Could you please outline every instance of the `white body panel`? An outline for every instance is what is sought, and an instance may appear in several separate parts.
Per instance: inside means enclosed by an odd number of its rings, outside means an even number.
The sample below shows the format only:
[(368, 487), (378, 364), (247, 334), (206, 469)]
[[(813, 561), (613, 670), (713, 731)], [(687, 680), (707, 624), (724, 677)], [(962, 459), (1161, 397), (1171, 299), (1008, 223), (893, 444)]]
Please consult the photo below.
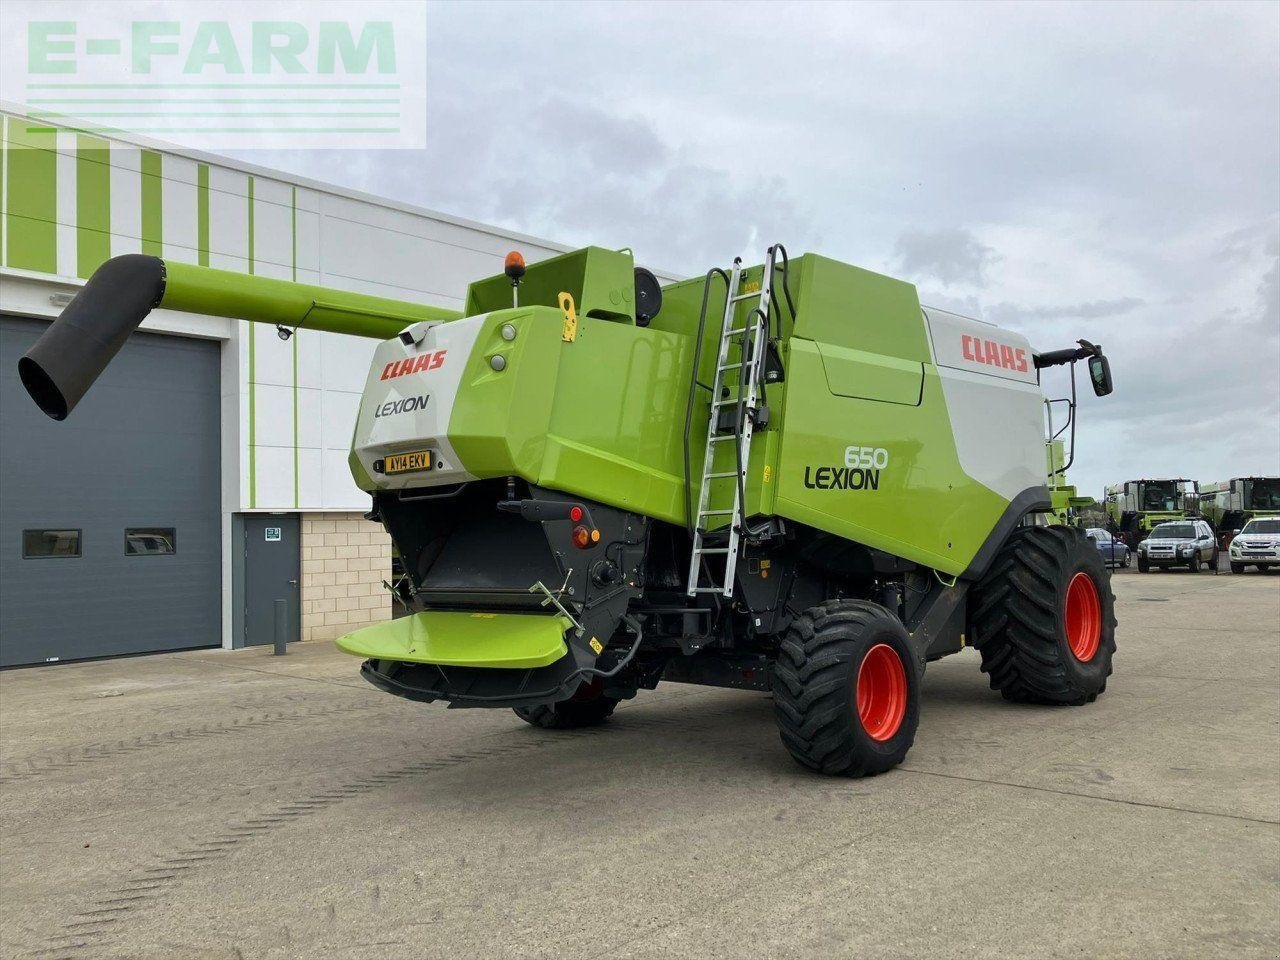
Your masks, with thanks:
[[(480, 316), (428, 326), (420, 343), (406, 345), (399, 339), (386, 340), (376, 349), (360, 404), (354, 440), (355, 453), (364, 470), (381, 489), (399, 489), (456, 483), (476, 479), (464, 469), (448, 438), (449, 425), (462, 375), (487, 316)], [(380, 463), (386, 455), (431, 449), (434, 463), (429, 471), (384, 475)], [(405, 373), (398, 372), (409, 365), (423, 369)]]
[(1043, 396), (1035, 372), (1030, 344), (1020, 334), (933, 308), (923, 308), (961, 466), (968, 475), (1010, 501), (1029, 488), (1046, 486)]

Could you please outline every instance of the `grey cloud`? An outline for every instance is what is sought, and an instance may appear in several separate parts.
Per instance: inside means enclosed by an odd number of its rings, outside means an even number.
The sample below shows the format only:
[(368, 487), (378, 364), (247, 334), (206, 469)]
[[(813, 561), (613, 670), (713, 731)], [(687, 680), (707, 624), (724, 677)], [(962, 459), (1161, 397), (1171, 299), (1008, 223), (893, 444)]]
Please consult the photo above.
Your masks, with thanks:
[(433, 4), (427, 94), (429, 143), (426, 151), (283, 153), (249, 159), (565, 242), (631, 246), (647, 265), (693, 274), (781, 239), (793, 254), (812, 250), (918, 282), (924, 302), (1013, 326), (1043, 350), (1086, 337), (1104, 342), (1116, 370), (1117, 392), (1103, 401), (1084, 393), (1075, 480), (1091, 494), (1123, 475), (1169, 473), (1208, 477), (1280, 471), (1280, 177), (1280, 6), (1260, 4), (1166, 5), (941, 5), (920, 16), (901, 6), (803, 4), (770, 25), (769, 84), (762, 84), (757, 62), (725, 53), (759, 43), (759, 24), (721, 5), (507, 4)]
[(997, 260), (994, 250), (980, 242), (970, 231), (960, 228), (948, 228), (929, 231), (910, 231), (899, 237), (895, 246), (901, 270), (909, 277), (928, 278), (946, 284), (986, 285), (986, 268)]
[(1124, 297), (1114, 299), (1089, 301), (1072, 304), (1040, 305), (1023, 305), (1005, 302), (997, 303), (985, 308), (984, 318), (1005, 326), (1027, 321), (1050, 320), (1096, 320), (1120, 316), (1129, 313), (1146, 303), (1143, 299), (1135, 297)]

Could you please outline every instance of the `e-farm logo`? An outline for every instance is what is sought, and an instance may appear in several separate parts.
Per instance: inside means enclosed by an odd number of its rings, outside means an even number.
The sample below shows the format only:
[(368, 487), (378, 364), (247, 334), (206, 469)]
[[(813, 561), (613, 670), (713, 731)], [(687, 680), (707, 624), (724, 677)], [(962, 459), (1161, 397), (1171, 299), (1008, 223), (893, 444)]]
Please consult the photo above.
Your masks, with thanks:
[(0, 72), (0, 98), (20, 105), (35, 121), (101, 133), (138, 133), (199, 148), (423, 148), (425, 144), (425, 4), (416, 0), (321, 1), (267, 5), (226, 0), (170, 0), (164, 3), (120, 4), (7, 0)]

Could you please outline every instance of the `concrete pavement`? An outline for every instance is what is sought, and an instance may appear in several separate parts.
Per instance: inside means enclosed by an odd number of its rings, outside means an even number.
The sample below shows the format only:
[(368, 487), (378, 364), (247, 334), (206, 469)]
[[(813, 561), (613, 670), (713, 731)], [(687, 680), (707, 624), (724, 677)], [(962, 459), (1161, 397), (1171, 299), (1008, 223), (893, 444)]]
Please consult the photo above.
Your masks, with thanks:
[(1120, 623), (1115, 677), (1097, 704), (1066, 710), (1008, 705), (989, 690), (972, 651), (929, 666), (918, 739), (903, 768), (869, 781), (824, 779), (801, 771), (782, 750), (765, 695), (668, 684), (623, 704), (605, 729), (562, 733), (534, 730), (507, 712), (455, 711), (398, 701), (361, 682), (354, 662), (326, 644), (297, 645), (282, 659), (261, 650), (193, 652), (0, 673), (0, 956), (265, 958), (574, 957), (1273, 957), (1280, 953), (1280, 577), (1118, 573), (1114, 577)]

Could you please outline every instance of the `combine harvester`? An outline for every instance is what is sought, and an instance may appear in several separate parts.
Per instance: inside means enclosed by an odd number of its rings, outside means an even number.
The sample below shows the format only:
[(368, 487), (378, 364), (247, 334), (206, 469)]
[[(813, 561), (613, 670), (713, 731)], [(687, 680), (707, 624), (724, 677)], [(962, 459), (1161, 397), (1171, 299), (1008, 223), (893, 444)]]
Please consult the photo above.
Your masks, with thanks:
[(782, 740), (800, 764), (834, 775), (878, 774), (902, 761), (916, 734), (924, 664), (973, 644), (994, 687), (1010, 700), (1055, 704), (1091, 703), (1105, 688), (1114, 649), (1113, 595), (1100, 555), (1079, 531), (1051, 525), (1040, 369), (1069, 363), (1085, 360), (1097, 395), (1112, 390), (1107, 360), (1092, 344), (1038, 354), (1016, 333), (920, 306), (913, 285), (810, 254), (790, 262), (779, 245), (756, 267), (732, 266), (663, 288), (625, 252), (588, 248), (529, 266), (512, 253), (503, 273), (471, 283), (463, 313), (130, 255), (106, 262), (20, 362), (21, 379), (35, 402), (54, 419), (65, 419), (148, 311), (157, 307), (379, 338), (354, 431), (350, 469), (397, 548), (407, 576), (396, 590), (415, 613), (340, 638), (370, 683), (396, 696), (459, 707), (508, 707), (533, 725), (564, 728), (603, 722), (620, 702), (664, 679), (772, 692)]
[(1258, 516), (1280, 516), (1280, 477), (1244, 477), (1200, 486), (1200, 509), (1203, 516), (1213, 527), (1222, 549), (1227, 550), (1233, 537), (1249, 521)]
[(1105, 488), (1105, 506), (1113, 531), (1119, 533), (1131, 549), (1135, 549), (1156, 525), (1165, 522), (1185, 519), (1197, 515), (1198, 483), (1184, 478), (1172, 479), (1146, 479), (1125, 481)]

